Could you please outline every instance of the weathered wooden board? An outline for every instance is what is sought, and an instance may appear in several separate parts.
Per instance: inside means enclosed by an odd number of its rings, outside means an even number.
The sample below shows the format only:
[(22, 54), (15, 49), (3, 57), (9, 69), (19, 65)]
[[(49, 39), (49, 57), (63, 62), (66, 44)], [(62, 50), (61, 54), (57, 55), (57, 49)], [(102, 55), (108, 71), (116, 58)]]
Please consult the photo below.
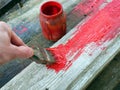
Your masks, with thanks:
[(18, 3), (22, 0), (0, 0), (0, 16), (1, 16), (6, 13), (6, 12), (12, 8)]
[[(89, 63), (84, 60), (84, 59), (89, 60), (90, 57), (87, 58), (86, 52), (79, 60), (77, 60), (74, 64), (74, 70), (73, 69), (68, 70), (66, 73), (63, 71), (59, 72), (58, 74), (51, 70), (47, 70), (45, 66), (36, 64), (37, 63), (33, 63), (29, 66), (23, 71), (19, 74), (13, 79), (5, 86), (0, 90), (23, 90), (21, 89), (27, 90), (31, 88), (31, 90), (38, 90), (38, 87), (41, 90), (49, 89), (50, 90), (67, 90), (79, 90), (87, 87), (85, 86), (88, 85), (90, 83), (91, 79), (93, 79), (99, 71), (100, 70), (104, 68), (104, 65), (108, 64), (117, 51), (120, 47), (117, 45), (120, 44), (119, 40), (120, 38), (118, 38), (118, 41), (116, 40), (113, 42), (118, 42), (109, 46), (111, 47), (106, 50), (107, 51), (102, 52), (99, 56), (93, 58), (97, 58), (93, 61), (90, 61), (94, 63), (92, 63), (88, 66)], [(85, 66), (85, 68), (83, 68), (83, 63)], [(76, 72), (74, 72), (75, 69)], [(112, 41), (111, 43), (113, 43)], [(97, 54), (96, 52), (95, 54)], [(102, 60), (102, 64), (101, 62)], [(79, 66), (78, 64), (79, 62)], [(100, 67), (102, 68), (99, 68)]]
[[(115, 53), (117, 53), (117, 50), (120, 49), (120, 47), (117, 45), (120, 44), (119, 40), (120, 38), (117, 38), (119, 39), (114, 41), (115, 43), (109, 46), (111, 47), (106, 50), (107, 51), (102, 52), (102, 54), (93, 58), (96, 58), (94, 62), (95, 63), (92, 63), (88, 66), (86, 65), (90, 63), (89, 61), (89, 63), (84, 60), (84, 59), (89, 60), (90, 57), (86, 58), (87, 57), (86, 53), (78, 60), (74, 63), (74, 69), (77, 71), (73, 73), (74, 70), (69, 70), (65, 73), (66, 72), (62, 71), (61, 72), (57, 74), (53, 71), (51, 70), (47, 70), (45, 66), (41, 65), (36, 65), (38, 64), (33, 63), (18, 75), (12, 80), (4, 87), (3, 86), (3, 90), (7, 88), (8, 90), (13, 89), (18, 89), (22, 90), (22, 89), (26, 90), (31, 87), (33, 88), (30, 90), (38, 90), (38, 88), (43, 88), (43, 90), (46, 88), (49, 88), (50, 90), (54, 90), (55, 86), (57, 90), (59, 87), (60, 89), (58, 90), (66, 90), (64, 89), (73, 90), (79, 90), (81, 88), (86, 87), (86, 86), (89, 82), (88, 83), (89, 79), (93, 79), (98, 72), (98, 68), (100, 69), (99, 70), (105, 67), (103, 66), (105, 65), (110, 62), (110, 61)], [(69, 82), (70, 86), (66, 85), (66, 83), (68, 84)], [(85, 66), (85, 68), (83, 68), (83, 63)], [(96, 55), (98, 53), (95, 53), (95, 57)], [(58, 86), (59, 84), (60, 82), (60, 86)], [(77, 76), (78, 74), (78, 77), (74, 77)], [(76, 64), (80, 63), (79, 64), (79, 65)], [(67, 80), (65, 79), (66, 77), (67, 79)], [(111, 43), (113, 43), (112, 41)], [(92, 60), (91, 62), (93, 62)], [(55, 84), (56, 83), (58, 84)]]
[[(103, 43), (101, 46), (97, 47), (96, 47), (94, 43), (90, 43), (89, 45), (85, 47), (85, 51), (81, 54), (77, 60), (73, 62), (72, 66), (70, 67), (66, 70), (66, 68), (62, 69), (61, 71), (57, 73), (53, 70), (51, 69), (47, 69), (46, 66), (35, 64), (37, 63), (33, 63), (24, 70), (13, 79), (7, 84), (2, 88), (2, 90), (6, 89), (11, 90), (9, 89), (15, 90), (13, 89), (28, 90), (26, 89), (35, 90), (39, 90), (37, 89), (43, 90), (47, 89), (54, 90), (75, 90), (85, 89), (86, 87), (94, 78), (111, 60), (116, 54), (120, 49), (120, 35), (118, 34), (119, 35)], [(66, 35), (60, 40), (51, 47), (56, 47), (60, 44), (62, 43), (63, 44), (67, 43), (67, 42), (70, 38), (68, 37), (73, 36), (73, 33), (77, 32), (77, 29), (80, 24), (81, 26), (81, 23), (79, 23), (78, 26), (77, 26), (74, 28)], [(91, 51), (94, 51), (91, 56)], [(105, 47), (107, 48), (103, 49), (101, 49)], [(38, 42), (40, 43), (39, 39)], [(82, 23), (83, 25), (83, 22)], [(71, 56), (72, 58), (72, 55)]]
[[(40, 32), (41, 32), (38, 18), (39, 11), (39, 7), (41, 6), (37, 5), (38, 6), (34, 6), (34, 8), (32, 10), (28, 11), (25, 13), (23, 11), (23, 13), (20, 17), (19, 14), (16, 14), (16, 11), (15, 14), (13, 12), (13, 16), (14, 16), (17, 18), (15, 19), (7, 22), (12, 26), (13, 29), (18, 35), (19, 36), (25, 41), (23, 42), (27, 42), (32, 38), (33, 38), (34, 35), (38, 34), (40, 35), (34, 37), (38, 37), (41, 43), (39, 44), (44, 47), (48, 47), (52, 45), (54, 42), (47, 41), (45, 38), (44, 40), (44, 38)], [(22, 61), (18, 59), (19, 60), (15, 60), (4, 65), (1, 65), (0, 68), (0, 87), (4, 85), (6, 83), (18, 73), (28, 65), (32, 62), (29, 60), (22, 60)], [(68, 2), (72, 2), (68, 5), (66, 1), (62, 0), (59, 0), (63, 3), (64, 1), (63, 7), (65, 8), (65, 12), (67, 12), (67, 21), (69, 21), (73, 23), (74, 24), (71, 24), (66, 27), (70, 28), (71, 27), (71, 28), (74, 27), (77, 22), (80, 22), (77, 20), (80, 20), (84, 18), (83, 15), (84, 14), (79, 14), (79, 15), (81, 19), (75, 19), (75, 20), (71, 18), (76, 16), (75, 15), (69, 12), (72, 10), (74, 11), (74, 8), (73, 8), (77, 3), (78, 2), (80, 1), (78, 0), (74, 1), (70, 1)], [(29, 3), (31, 7), (33, 2), (31, 0), (31, 4)], [(25, 29), (26, 31), (26, 27), (28, 28), (27, 31), (23, 32)], [(20, 10), (21, 11), (25, 9), (23, 8), (21, 9)], [(19, 13), (19, 10), (18, 11), (17, 13)], [(18, 15), (18, 17), (16, 16), (15, 15)], [(34, 13), (31, 12), (34, 11)], [(27, 16), (30, 15), (30, 17)], [(74, 22), (71, 21), (74, 20)], [(17, 29), (17, 30), (15, 29), (16, 27)], [(39, 1), (42, 2), (44, 1)], [(36, 14), (37, 11), (37, 16)], [(28, 10), (27, 8), (26, 10)], [(83, 18), (81, 18), (82, 16)], [(69, 8), (70, 7), (72, 8)], [(9, 18), (9, 15), (8, 16)], [(37, 31), (39, 32), (36, 32)], [(72, 25), (72, 27), (71, 26)]]
[[(33, 0), (35, 1), (31, 0), (25, 0), (26, 2), (22, 4), (22, 8), (21, 6), (20, 8), (16, 10), (17, 9), (13, 10), (12, 8), (12, 14), (10, 11), (6, 13), (8, 14), (1, 17), (0, 16), (0, 20), (7, 22), (8, 21), (18, 17), (19, 16), (23, 14), (31, 9), (37, 5), (38, 5), (42, 2), (44, 1), (42, 0)], [(14, 12), (13, 13), (13, 11), (14, 11)]]
[(7, 4), (13, 0), (0, 0), (0, 9), (1, 9)]
[(105, 68), (95, 79), (87, 88), (86, 90), (96, 90), (94, 89), (99, 90), (120, 90), (120, 67), (119, 69), (120, 65), (120, 51), (110, 63), (106, 68), (105, 66)]

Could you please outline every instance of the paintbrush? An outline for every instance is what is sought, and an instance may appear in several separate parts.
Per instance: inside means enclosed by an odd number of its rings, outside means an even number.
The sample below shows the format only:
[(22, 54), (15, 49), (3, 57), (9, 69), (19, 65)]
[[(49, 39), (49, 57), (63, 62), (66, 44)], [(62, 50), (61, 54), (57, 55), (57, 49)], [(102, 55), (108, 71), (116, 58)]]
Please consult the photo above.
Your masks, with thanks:
[(50, 52), (51, 51), (49, 51), (45, 48), (44, 48), (39, 45), (37, 44), (39, 43), (34, 43), (34, 47), (33, 45), (32, 47), (34, 51), (34, 55), (30, 58), (31, 60), (37, 62), (35, 63), (43, 64), (47, 65), (52, 64), (56, 61), (55, 60), (53, 56)]

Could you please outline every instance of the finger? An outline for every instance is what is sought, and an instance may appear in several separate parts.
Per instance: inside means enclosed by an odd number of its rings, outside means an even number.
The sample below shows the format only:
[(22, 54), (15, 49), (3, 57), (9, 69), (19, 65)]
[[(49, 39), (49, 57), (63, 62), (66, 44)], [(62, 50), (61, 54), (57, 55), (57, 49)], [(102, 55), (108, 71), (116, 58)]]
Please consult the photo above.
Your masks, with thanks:
[(11, 44), (11, 48), (13, 56), (13, 57), (20, 58), (28, 58), (32, 56), (33, 56), (33, 49), (27, 46), (17, 46), (19, 47), (12, 45)]
[(24, 43), (12, 30), (9, 25), (4, 22), (1, 22), (0, 20), (0, 27), (2, 31), (3, 29), (3, 32), (7, 32), (9, 37), (10, 37), (10, 39), (11, 43), (17, 46), (25, 45), (24, 44)]
[(10, 37), (11, 35), (11, 30), (10, 26), (6, 23), (2, 21), (0, 21), (0, 30), (3, 32), (7, 32)]
[(23, 41), (22, 42), (22, 38), (21, 40), (12, 30), (11, 32), (11, 43), (14, 45), (18, 46), (25, 45)]

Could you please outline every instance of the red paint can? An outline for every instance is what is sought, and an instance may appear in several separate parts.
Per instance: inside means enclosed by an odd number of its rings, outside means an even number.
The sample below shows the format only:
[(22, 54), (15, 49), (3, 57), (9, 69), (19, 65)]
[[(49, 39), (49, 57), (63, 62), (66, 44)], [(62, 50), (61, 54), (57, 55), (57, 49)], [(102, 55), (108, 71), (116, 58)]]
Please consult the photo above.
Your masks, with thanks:
[(61, 4), (57, 2), (53, 1), (49, 1), (45, 3), (40, 7), (40, 18), (39, 16), (40, 20), (40, 24), (42, 29), (43, 36), (47, 39), (52, 41), (56, 41), (60, 39), (60, 38), (66, 34), (66, 16), (64, 12)]

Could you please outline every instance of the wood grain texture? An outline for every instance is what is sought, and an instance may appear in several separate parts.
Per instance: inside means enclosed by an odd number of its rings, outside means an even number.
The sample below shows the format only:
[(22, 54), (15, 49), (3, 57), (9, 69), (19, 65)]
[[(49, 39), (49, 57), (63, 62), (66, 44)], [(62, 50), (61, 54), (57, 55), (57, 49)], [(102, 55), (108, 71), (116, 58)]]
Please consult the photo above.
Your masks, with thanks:
[[(13, 29), (13, 31), (17, 33), (17, 35), (23, 39), (25, 41), (23, 42), (28, 42), (32, 37), (40, 33), (41, 33), (39, 22), (39, 12), (40, 4), (43, 4), (41, 3), (46, 2), (46, 0), (44, 0), (38, 5), (37, 5), (33, 8), (22, 15), (14, 19), (9, 21), (8, 24), (10, 24)], [(68, 9), (68, 7), (73, 5), (73, 6), (76, 5), (79, 0), (75, 0), (77, 1), (75, 2), (70, 1), (69, 5), (66, 3), (64, 3), (63, 7), (66, 7), (63, 9), (67, 12), (71, 12), (69, 11), (72, 10), (72, 7)], [(60, 0), (61, 3), (63, 0)]]
[(2, 8), (7, 4), (13, 0), (0, 0), (0, 10)]
[[(120, 35), (117, 36), (109, 41), (104, 42), (104, 43), (102, 46), (98, 47), (97, 46), (92, 54), (92, 56), (87, 53), (88, 51), (89, 53), (93, 49), (92, 46), (94, 46), (94, 43), (89, 44), (85, 49), (87, 52), (84, 52), (80, 55), (80, 56), (67, 71), (63, 70), (57, 73), (53, 70), (51, 69), (47, 69), (46, 66), (42, 65), (39, 65), (35, 63), (30, 64), (28, 67), (19, 74), (3, 87), (2, 86), (1, 90), (6, 90), (4, 89), (11, 90), (29, 90), (27, 89), (34, 90), (39, 90), (37, 89), (44, 90), (48, 89), (51, 90), (78, 90), (85, 89), (86, 87), (94, 78), (112, 59), (120, 50)], [(72, 33), (75, 33), (77, 29), (77, 26), (74, 28), (60, 40), (53, 45), (52, 47), (55, 47), (59, 45), (60, 44), (64, 44), (71, 38), (68, 38), (74, 34)], [(85, 21), (81, 22), (80, 21), (79, 25), (83, 24)], [(39, 38), (39, 36), (36, 38), (40, 44), (42, 43), (37, 39), (38, 38)], [(104, 50), (102, 50), (103, 47), (108, 47)]]
[(21, 0), (1, 0), (0, 3), (0, 16), (2, 16), (4, 14), (16, 5), (16, 4), (21, 2)]
[[(35, 1), (31, 0), (25, 0), (25, 4), (24, 2), (23, 4), (22, 2), (22, 6), (24, 7), (19, 7), (19, 9), (14, 9), (16, 10), (12, 9), (12, 10), (7, 12), (7, 14), (6, 14), (1, 17), (0, 16), (0, 20), (7, 22), (15, 18), (16, 18), (21, 15), (25, 13), (32, 8), (44, 0), (33, 0)], [(23, 1), (24, 1), (24, 0), (21, 0)], [(18, 4), (17, 3), (17, 5), (18, 5)]]
[[(32, 3), (34, 7), (31, 9), (29, 11), (29, 7), (25, 6), (27, 9), (25, 10), (28, 10), (26, 13), (22, 12), (20, 17), (18, 13), (17, 15), (18, 12), (19, 14), (19, 10), (18, 10), (17, 14), (16, 12), (11, 15), (16, 17), (16, 18), (12, 20), (8, 21), (8, 22), (12, 27), (14, 31), (15, 32), (16, 32), (18, 36), (20, 36), (25, 43), (29, 42), (32, 39), (34, 39), (34, 35), (39, 41), (40, 39), (40, 45), (44, 47), (48, 47), (52, 45), (53, 45), (54, 42), (47, 41), (42, 35), (39, 23), (38, 17), (39, 11), (39, 7), (41, 6), (37, 5), (44, 1), (42, 1), (40, 0), (40, 3), (38, 3), (34, 6), (33, 1), (31, 1), (30, 0), (31, 4), (29, 3), (32, 7)], [(1, 87), (17, 74), (22, 71), (25, 67), (31, 63), (31, 60), (27, 59), (29, 60), (21, 60), (17, 59), (15, 60), (14, 60), (4, 65), (1, 65), (0, 68), (0, 84), (1, 82), (0, 87)], [(72, 3), (68, 5), (66, 2), (67, 1), (61, 0), (60, 1), (62, 4), (63, 2), (64, 1), (64, 3), (63, 7), (65, 7), (65, 11), (69, 13), (70, 15), (70, 11), (74, 8), (73, 7), (78, 4), (76, 3), (80, 1), (78, 0), (75, 1), (77, 2), (72, 1), (68, 1)], [(69, 17), (66, 19), (71, 21), (72, 16), (70, 17)], [(68, 10), (67, 10), (68, 8), (70, 9)], [(30, 17), (27, 16), (30, 15)], [(70, 25), (67, 26), (70, 27)], [(47, 0), (43, 0), (45, 1)], [(67, 8), (66, 6), (67, 4)], [(68, 7), (72, 7), (70, 8)], [(75, 20), (74, 22), (76, 22)], [(9, 18), (9, 15), (8, 16)]]
[[(92, 56), (89, 56), (89, 54), (85, 52), (78, 58), (70, 68), (66, 71), (63, 70), (56, 74), (54, 70), (50, 70), (45, 67), (46, 66), (35, 64), (37, 63), (33, 63), (24, 70), (14, 78), (0, 90), (6, 90), (4, 89), (11, 90), (22, 90), (22, 89), (26, 90), (30, 89), (31, 90), (38, 90), (39, 87), (42, 90), (48, 89), (51, 90), (71, 90), (78, 90), (85, 89), (86, 87), (92, 80), (112, 59), (116, 53), (120, 50), (120, 46), (118, 46), (120, 43), (120, 37), (117, 37), (110, 41), (105, 43), (104, 45), (107, 46), (107, 49), (103, 51), (102, 49), (101, 51), (101, 47), (96, 48), (96, 49)], [(57, 43), (63, 42), (64, 39), (62, 39)], [(57, 45), (56, 43), (55, 46)]]
[(120, 51), (115, 57), (109, 64), (106, 68), (105, 66), (105, 68), (93, 81), (87, 88), (86, 90), (95, 90), (93, 89), (100, 90), (120, 90), (120, 67), (119, 69), (120, 63)]

